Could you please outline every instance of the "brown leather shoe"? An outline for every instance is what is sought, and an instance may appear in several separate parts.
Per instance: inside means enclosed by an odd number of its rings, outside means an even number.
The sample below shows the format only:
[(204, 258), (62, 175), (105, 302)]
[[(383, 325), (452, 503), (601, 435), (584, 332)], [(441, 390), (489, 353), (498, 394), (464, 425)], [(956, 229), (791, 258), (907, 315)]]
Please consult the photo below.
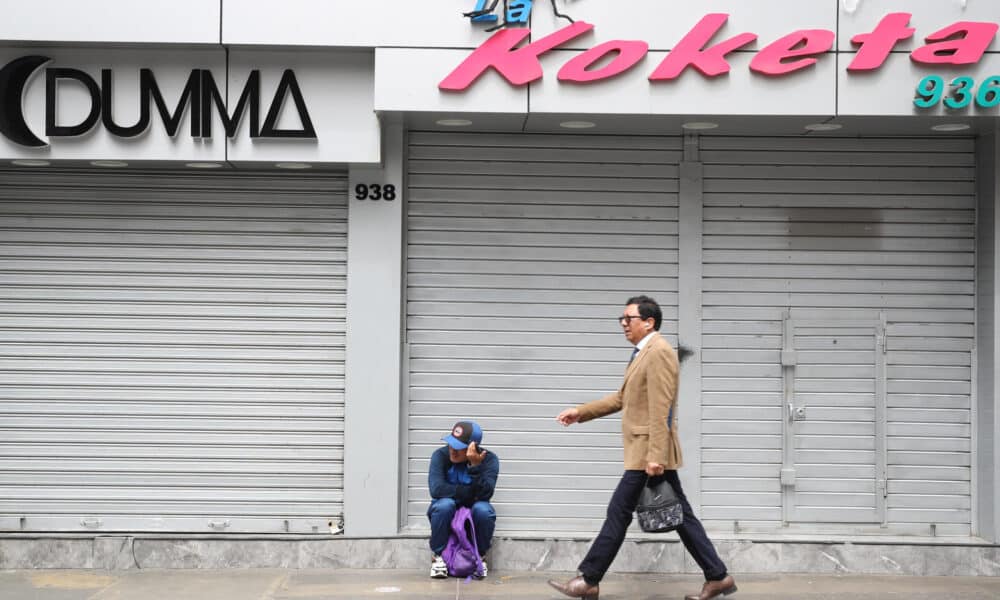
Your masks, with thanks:
[(549, 585), (567, 596), (575, 598), (582, 598), (585, 600), (598, 600), (599, 589), (599, 585), (590, 585), (584, 580), (582, 576), (577, 576), (564, 584), (553, 580), (548, 581)]
[(703, 586), (701, 593), (696, 595), (689, 595), (685, 596), (685, 600), (710, 600), (720, 595), (727, 596), (737, 591), (737, 587), (734, 579), (731, 575), (727, 575), (724, 579), (717, 581), (706, 581)]

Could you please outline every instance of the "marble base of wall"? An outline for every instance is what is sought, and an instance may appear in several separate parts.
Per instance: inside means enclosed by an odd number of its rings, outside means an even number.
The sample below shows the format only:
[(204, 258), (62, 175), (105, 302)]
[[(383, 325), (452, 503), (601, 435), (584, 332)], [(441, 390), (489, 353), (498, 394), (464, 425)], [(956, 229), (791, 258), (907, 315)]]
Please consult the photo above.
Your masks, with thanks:
[[(0, 569), (89, 569), (122, 570), (138, 568), (166, 569), (281, 568), (333, 568), (424, 569), (430, 562), (426, 538), (398, 538), (380, 539), (335, 537), (315, 538), (188, 538), (112, 535), (95, 537), (0, 535)], [(985, 545), (911, 544), (885, 544), (866, 542), (794, 542), (719, 540), (716, 547), (732, 573), (888, 574), (930, 576), (1000, 576), (1000, 547)], [(589, 546), (589, 541), (497, 538), (490, 554), (490, 571), (574, 571)], [(611, 569), (618, 572), (698, 573), (697, 566), (673, 536), (658, 540), (626, 540)]]

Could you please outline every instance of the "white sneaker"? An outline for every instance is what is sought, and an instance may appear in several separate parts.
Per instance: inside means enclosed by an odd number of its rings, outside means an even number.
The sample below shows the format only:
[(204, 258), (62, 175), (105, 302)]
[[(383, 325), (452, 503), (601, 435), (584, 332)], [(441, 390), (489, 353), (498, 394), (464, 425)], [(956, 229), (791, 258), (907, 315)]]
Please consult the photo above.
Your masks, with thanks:
[(430, 578), (439, 579), (444, 579), (448, 577), (448, 573), (447, 566), (441, 556), (435, 555), (433, 558), (430, 573)]
[(488, 577), (488, 571), (487, 562), (485, 558), (483, 558), (482, 561), (482, 573), (479, 575), (477, 575), (477, 578), (482, 579), (484, 579)]

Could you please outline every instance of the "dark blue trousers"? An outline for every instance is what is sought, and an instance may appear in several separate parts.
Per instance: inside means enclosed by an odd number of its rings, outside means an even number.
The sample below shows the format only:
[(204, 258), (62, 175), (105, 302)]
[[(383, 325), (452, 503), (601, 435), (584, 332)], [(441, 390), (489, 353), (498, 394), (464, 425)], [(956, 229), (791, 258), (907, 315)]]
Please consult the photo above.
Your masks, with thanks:
[[(601, 530), (578, 569), (586, 581), (592, 585), (599, 583), (606, 573), (625, 539), (626, 531), (633, 518), (633, 513), (638, 503), (640, 493), (647, 481), (646, 472), (639, 470), (626, 470), (623, 475), (608, 505), (606, 518)], [(681, 502), (684, 516), (683, 523), (677, 532), (686, 549), (703, 571), (706, 580), (722, 580), (727, 574), (727, 570), (701, 524), (695, 516), (681, 488), (676, 470), (666, 470), (663, 475), (651, 479), (654, 484), (663, 479), (667, 480)]]
[[(451, 530), (451, 523), (458, 506), (454, 499), (448, 498), (440, 498), (432, 501), (427, 513), (431, 527), (430, 545), (432, 552), (436, 555), (440, 555), (446, 547)], [(471, 508), (473, 522), (476, 536), (477, 548), (481, 556), (485, 556), (491, 546), (495, 527), (496, 515), (495, 510), (489, 502), (483, 501), (477, 501)]]

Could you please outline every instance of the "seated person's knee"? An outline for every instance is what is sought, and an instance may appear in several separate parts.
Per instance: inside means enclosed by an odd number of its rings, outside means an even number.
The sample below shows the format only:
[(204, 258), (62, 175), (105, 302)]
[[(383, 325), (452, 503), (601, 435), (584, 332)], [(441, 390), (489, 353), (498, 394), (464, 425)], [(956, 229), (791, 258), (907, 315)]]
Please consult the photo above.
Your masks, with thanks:
[(430, 508), (430, 512), (435, 513), (445, 512), (450, 513), (454, 513), (457, 508), (457, 504), (455, 500), (451, 498), (441, 498), (433, 501)]
[(496, 516), (495, 510), (493, 508), (488, 502), (476, 502), (471, 509), (473, 518), (477, 520), (489, 518), (495, 520)]

